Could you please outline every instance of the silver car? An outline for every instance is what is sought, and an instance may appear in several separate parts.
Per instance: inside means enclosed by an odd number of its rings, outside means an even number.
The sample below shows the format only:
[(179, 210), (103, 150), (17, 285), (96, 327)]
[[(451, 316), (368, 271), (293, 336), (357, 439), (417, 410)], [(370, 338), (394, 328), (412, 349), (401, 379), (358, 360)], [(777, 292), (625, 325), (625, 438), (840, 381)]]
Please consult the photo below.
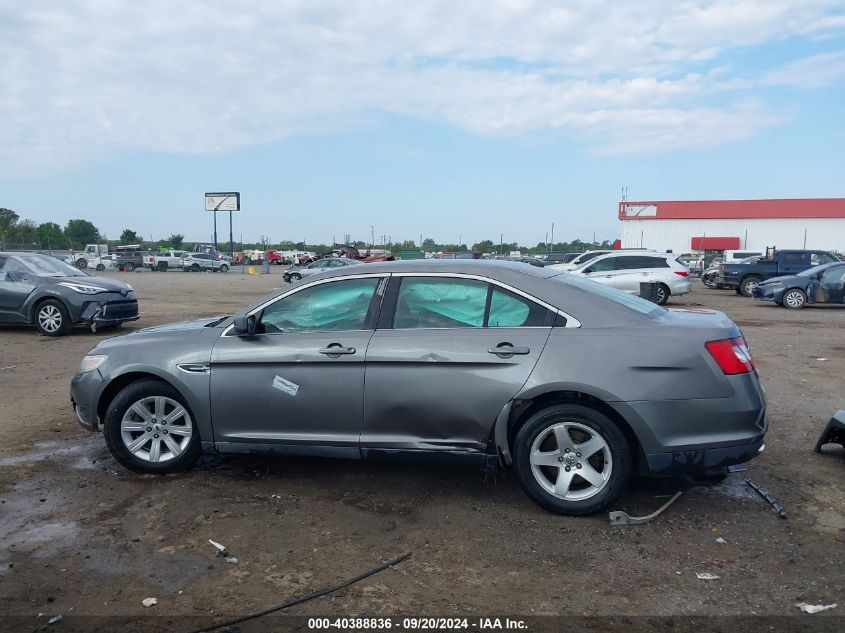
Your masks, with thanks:
[(327, 257), (312, 262), (303, 266), (292, 266), (283, 273), (283, 277), (285, 281), (291, 283), (318, 273), (330, 270), (335, 270), (363, 263), (354, 259), (335, 257)]
[(704, 309), (670, 310), (579, 276), (517, 263), (464, 260), (419, 260), (346, 267), (301, 281), (265, 297), (232, 316), (155, 327), (104, 340), (87, 354), (71, 385), (71, 401), (81, 425), (93, 431), (102, 429), (110, 451), (123, 466), (142, 473), (168, 473), (189, 468), (202, 452), (329, 456), (359, 459), (435, 460), (512, 467), (528, 496), (552, 512), (579, 515), (603, 510), (618, 497), (634, 474), (719, 471), (761, 452), (767, 424), (765, 399), (751, 355), (739, 328), (722, 313)]

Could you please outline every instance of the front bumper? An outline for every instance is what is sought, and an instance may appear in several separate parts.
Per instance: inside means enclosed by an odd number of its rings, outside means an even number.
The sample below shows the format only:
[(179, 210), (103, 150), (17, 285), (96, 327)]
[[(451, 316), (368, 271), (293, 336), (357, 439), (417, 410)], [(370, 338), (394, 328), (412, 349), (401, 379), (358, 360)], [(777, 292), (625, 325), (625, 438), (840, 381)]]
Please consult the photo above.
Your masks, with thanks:
[(137, 299), (121, 299), (119, 300), (91, 301), (86, 303), (83, 307), (77, 320), (83, 322), (96, 326), (104, 326), (115, 325), (119, 323), (138, 320), (139, 318)]
[(779, 304), (785, 291), (784, 285), (772, 286), (765, 285), (761, 287), (759, 285), (752, 290), (752, 298), (754, 299), (766, 301), (773, 301)]
[(70, 389), (71, 404), (81, 426), (90, 431), (99, 431), (99, 423), (97, 406), (104, 384), (104, 379), (99, 370), (78, 373), (72, 378)]

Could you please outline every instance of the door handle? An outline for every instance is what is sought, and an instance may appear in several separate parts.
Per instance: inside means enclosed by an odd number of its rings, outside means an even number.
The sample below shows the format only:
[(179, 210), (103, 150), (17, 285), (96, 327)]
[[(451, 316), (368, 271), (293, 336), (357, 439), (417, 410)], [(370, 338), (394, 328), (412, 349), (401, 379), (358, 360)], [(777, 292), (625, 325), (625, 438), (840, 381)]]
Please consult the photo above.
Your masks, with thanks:
[(486, 351), (491, 354), (494, 354), (502, 358), (508, 358), (515, 355), (526, 355), (530, 353), (530, 348), (526, 347), (515, 347), (509, 344), (505, 343), (494, 348), (490, 348)]
[(351, 355), (356, 353), (356, 348), (352, 347), (344, 347), (339, 344), (332, 344), (326, 348), (322, 348), (317, 351), (322, 354), (336, 357), (342, 355)]

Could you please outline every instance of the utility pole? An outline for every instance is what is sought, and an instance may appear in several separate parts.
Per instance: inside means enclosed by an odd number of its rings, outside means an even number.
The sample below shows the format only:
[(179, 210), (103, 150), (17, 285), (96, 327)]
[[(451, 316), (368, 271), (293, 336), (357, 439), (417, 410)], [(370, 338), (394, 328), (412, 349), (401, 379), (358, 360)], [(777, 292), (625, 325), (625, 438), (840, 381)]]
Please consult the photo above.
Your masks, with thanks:
[(503, 253), (503, 233), (500, 233), (500, 255), (504, 254)]
[(371, 249), (374, 248), (374, 227), (375, 226), (371, 225)]
[(549, 246), (549, 250), (550, 252), (553, 247), (554, 241), (554, 222), (552, 222), (551, 229), (551, 245)]

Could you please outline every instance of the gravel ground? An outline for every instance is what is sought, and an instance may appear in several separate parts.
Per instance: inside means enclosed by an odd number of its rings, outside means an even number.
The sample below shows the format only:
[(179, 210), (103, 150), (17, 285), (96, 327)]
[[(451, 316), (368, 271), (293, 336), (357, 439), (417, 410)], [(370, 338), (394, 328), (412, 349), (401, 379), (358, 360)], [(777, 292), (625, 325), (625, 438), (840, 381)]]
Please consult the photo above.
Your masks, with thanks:
[[(292, 609), (296, 615), (430, 615), (709, 616), (745, 615), (798, 617), (836, 628), (845, 612), (845, 452), (837, 447), (820, 456), (811, 449), (831, 414), (845, 405), (845, 310), (820, 306), (796, 312), (747, 300), (730, 291), (710, 291), (697, 283), (695, 293), (671, 302), (675, 305), (701, 305), (725, 311), (741, 326), (751, 346), (771, 402), (766, 452), (748, 468), (717, 484), (692, 486), (681, 480), (639, 480), (617, 505), (632, 514), (647, 514), (680, 487), (686, 492), (660, 520), (640, 527), (610, 528), (606, 514), (581, 519), (549, 515), (527, 499), (511, 473), (290, 458), (206, 457), (192, 472), (164, 477), (134, 475), (122, 469), (107, 453), (101, 436), (88, 433), (77, 424), (69, 406), (68, 388), (81, 356), (109, 331), (93, 334), (82, 328), (62, 340), (40, 337), (32, 328), (0, 327), (0, 613), (9, 628), (36, 629), (56, 614), (65, 614), (64, 628), (91, 628), (83, 616), (125, 616), (137, 630), (186, 628), (189, 618), (225, 619), (336, 583), (407, 551), (414, 555), (399, 566), (339, 592)], [(141, 302), (142, 320), (123, 328), (129, 330), (181, 319), (229, 313), (283, 283), (277, 271), (267, 276), (164, 273), (112, 274), (134, 284)], [(764, 486), (787, 509), (789, 520), (782, 520), (743, 483), (747, 477)], [(825, 615), (798, 615), (798, 602), (840, 605)], [(207, 541), (222, 541), (240, 562), (228, 565)], [(156, 596), (158, 604), (146, 610), (141, 600)], [(695, 573), (715, 573), (717, 580), (701, 581)]]

